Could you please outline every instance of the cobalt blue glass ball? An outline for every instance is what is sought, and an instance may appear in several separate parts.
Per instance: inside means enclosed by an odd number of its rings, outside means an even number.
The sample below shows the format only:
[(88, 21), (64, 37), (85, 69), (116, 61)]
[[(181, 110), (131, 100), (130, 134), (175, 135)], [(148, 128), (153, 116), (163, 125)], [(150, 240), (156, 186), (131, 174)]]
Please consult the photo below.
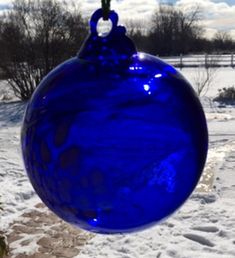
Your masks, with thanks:
[(125, 28), (117, 25), (117, 14), (112, 11), (109, 16), (113, 24), (112, 31), (104, 37), (97, 35), (96, 25), (103, 13), (98, 9), (91, 18), (91, 33), (78, 55), (55, 68), (39, 85), (28, 104), (22, 129), (22, 148), (25, 166), (32, 185), (41, 199), (53, 212), (66, 221), (87, 230), (102, 233), (130, 232), (148, 227), (162, 220), (178, 209), (192, 193), (201, 175), (206, 159), (208, 139), (206, 122), (202, 107), (191, 86), (177, 70), (152, 55), (137, 53), (132, 41), (125, 35)]

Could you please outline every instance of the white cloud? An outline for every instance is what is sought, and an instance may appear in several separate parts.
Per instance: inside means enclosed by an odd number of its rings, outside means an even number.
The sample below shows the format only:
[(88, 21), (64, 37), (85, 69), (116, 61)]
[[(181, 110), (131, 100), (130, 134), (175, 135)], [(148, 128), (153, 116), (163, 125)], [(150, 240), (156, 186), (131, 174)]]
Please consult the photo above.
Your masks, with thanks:
[[(206, 26), (207, 35), (212, 36), (218, 30), (225, 30), (231, 32), (235, 39), (235, 1), (233, 5), (226, 4), (226, 0), (219, 1), (205, 0), (177, 0), (176, 5), (184, 9), (189, 9), (195, 7), (195, 5), (199, 5), (201, 7), (203, 15), (202, 19), (202, 23)], [(119, 15), (121, 23), (127, 19), (149, 19), (154, 11), (157, 7), (159, 1), (163, 3), (163, 0), (111, 0), (111, 8), (115, 10)], [(85, 16), (90, 17), (93, 12), (97, 9), (101, 7), (101, 0), (74, 0), (81, 8), (82, 12)], [(11, 2), (8, 0), (0, 0), (0, 7)]]
[(8, 4), (12, 1), (6, 0), (0, 0), (0, 5), (3, 4), (1, 5)]
[[(111, 3), (111, 9), (115, 10), (119, 15), (120, 20), (131, 19), (145, 19), (150, 17), (155, 9), (158, 7), (158, 1), (156, 0), (121, 0), (123, 1), (112, 0)], [(90, 0), (88, 1), (82, 1), (81, 6), (83, 12), (86, 16), (90, 16), (94, 11), (95, 10), (101, 7), (100, 1), (94, 0)]]
[(231, 33), (231, 36), (234, 36), (235, 24), (235, 2), (234, 5), (228, 5), (227, 3), (220, 1), (222, 2), (214, 2), (210, 0), (179, 0), (178, 2), (177, 0), (177, 5), (188, 9), (192, 8), (196, 5), (200, 6), (203, 16), (202, 20), (202, 24), (204, 24), (208, 33), (207, 35), (212, 37), (214, 33), (218, 30), (223, 30), (227, 31)]
[[(155, 9), (157, 8), (158, 4), (158, 0), (112, 0), (111, 3), (111, 9), (114, 9), (119, 15), (120, 20), (131, 19), (129, 18), (136, 19), (146, 19), (150, 17)], [(90, 17), (95, 10), (101, 7), (101, 0), (71, 0), (74, 2), (80, 7), (84, 16)], [(10, 0), (0, 0), (0, 6), (11, 2)], [(70, 0), (66, 0), (64, 1), (71, 2)], [(58, 1), (62, 1), (64, 0), (60, 0)]]
[(234, 40), (235, 38), (235, 29), (232, 29), (230, 32), (230, 34)]
[[(222, 1), (213, 2), (212, 0), (177, 0), (176, 5), (185, 10), (189, 10), (193, 8), (198, 5), (202, 11), (202, 23), (206, 28), (206, 35), (209, 37), (213, 37), (217, 30), (225, 30), (231, 32), (231, 35), (234, 36), (235, 26), (235, 5), (229, 5)], [(149, 19), (158, 5), (159, 0), (123, 0), (119, 1), (115, 0), (112, 0), (111, 5), (112, 7), (119, 15), (121, 22), (126, 19)], [(85, 15), (89, 17), (93, 11), (100, 7), (100, 2), (96, 0), (90, 0), (85, 2), (82, 2), (81, 7)]]

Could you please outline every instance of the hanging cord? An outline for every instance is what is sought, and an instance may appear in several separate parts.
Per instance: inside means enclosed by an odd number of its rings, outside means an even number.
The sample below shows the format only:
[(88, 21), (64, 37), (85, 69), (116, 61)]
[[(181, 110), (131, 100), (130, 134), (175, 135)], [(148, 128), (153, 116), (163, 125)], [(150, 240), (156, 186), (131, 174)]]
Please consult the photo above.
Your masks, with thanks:
[(109, 19), (110, 5), (111, 0), (101, 0), (102, 2), (103, 17), (103, 20), (107, 20)]

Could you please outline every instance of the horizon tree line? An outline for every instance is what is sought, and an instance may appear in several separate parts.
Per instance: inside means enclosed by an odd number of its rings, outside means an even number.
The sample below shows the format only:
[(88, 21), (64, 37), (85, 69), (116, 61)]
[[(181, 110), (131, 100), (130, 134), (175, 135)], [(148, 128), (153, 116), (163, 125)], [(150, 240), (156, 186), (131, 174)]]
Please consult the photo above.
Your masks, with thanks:
[[(7, 79), (16, 96), (23, 100), (28, 100), (39, 83), (46, 74), (61, 62), (75, 55), (89, 32), (88, 20), (82, 16), (80, 9), (74, 3), (71, 9), (66, 2), (59, 2), (55, 0), (15, 0), (11, 9), (0, 17), (0, 70), (2, 77)], [(162, 56), (195, 53), (227, 53), (235, 51), (235, 42), (227, 32), (218, 32), (212, 40), (205, 38), (205, 30), (200, 23), (201, 14), (200, 7), (196, 6), (191, 12), (185, 12), (174, 6), (170, 5), (160, 5), (153, 13), (152, 18), (147, 29), (143, 21), (126, 20), (126, 25), (128, 34), (134, 41), (138, 50), (152, 54)]]

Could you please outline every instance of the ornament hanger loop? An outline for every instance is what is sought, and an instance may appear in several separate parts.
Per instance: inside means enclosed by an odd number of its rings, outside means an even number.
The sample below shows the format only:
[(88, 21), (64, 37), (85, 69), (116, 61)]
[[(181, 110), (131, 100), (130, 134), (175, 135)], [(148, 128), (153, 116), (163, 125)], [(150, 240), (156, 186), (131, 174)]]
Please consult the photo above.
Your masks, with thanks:
[(111, 0), (101, 0), (102, 2), (102, 9), (103, 15), (102, 13), (103, 20), (108, 20), (109, 18), (110, 8), (110, 4)]
[[(103, 9), (97, 9), (99, 10), (95, 11), (91, 18), (90, 23), (90, 27), (91, 33), (97, 35), (97, 26), (99, 19), (101, 19), (103, 16)], [(112, 28), (110, 32), (111, 33), (117, 26), (118, 20), (118, 16), (116, 12), (114, 11), (109, 11), (108, 15), (108, 19), (106, 20), (110, 19), (112, 23)]]

